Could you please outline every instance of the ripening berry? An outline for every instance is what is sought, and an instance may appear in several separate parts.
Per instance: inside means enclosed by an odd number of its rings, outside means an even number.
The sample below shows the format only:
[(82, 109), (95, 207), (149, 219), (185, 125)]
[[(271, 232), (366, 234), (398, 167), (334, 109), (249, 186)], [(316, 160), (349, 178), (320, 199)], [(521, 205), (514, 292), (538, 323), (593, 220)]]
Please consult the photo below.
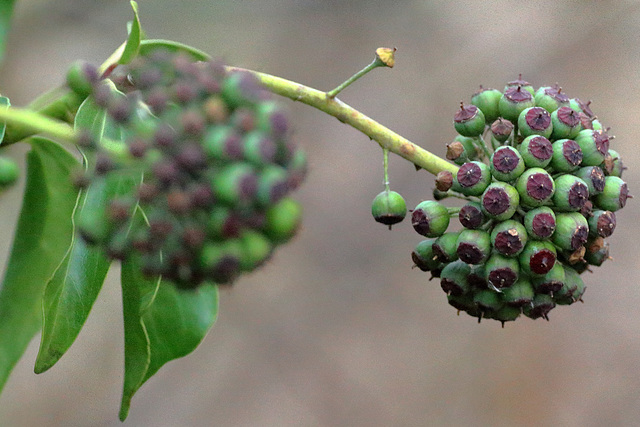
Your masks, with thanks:
[(541, 107), (530, 107), (521, 112), (518, 118), (518, 127), (520, 134), (524, 137), (535, 135), (540, 135), (549, 138), (552, 133), (551, 115), (547, 110)]
[(416, 206), (412, 213), (412, 225), (417, 232), (422, 235), (428, 237), (437, 237), (442, 235), (446, 230), (450, 221), (449, 213), (446, 207), (438, 202), (428, 200), (422, 202)]
[(533, 107), (535, 106), (535, 102), (531, 93), (522, 86), (517, 86), (506, 89), (499, 101), (499, 108), (500, 116), (514, 123), (516, 123), (521, 112), (527, 108)]
[(501, 322), (503, 329), (505, 322), (510, 321), (514, 321), (521, 315), (521, 310), (517, 308), (506, 305), (503, 305), (502, 307), (493, 313), (492, 318), (496, 320)]
[(571, 212), (567, 213), (558, 213), (556, 216), (556, 229), (551, 239), (556, 246), (564, 250), (575, 251), (584, 245), (587, 241), (589, 233), (589, 227), (586, 218), (578, 212)]
[(506, 257), (495, 252), (487, 261), (485, 267), (486, 276), (489, 287), (498, 290), (498, 291), (511, 286), (518, 280), (520, 268), (519, 267), (518, 259)]
[(527, 167), (535, 167), (544, 168), (550, 163), (553, 155), (553, 147), (550, 141), (545, 137), (538, 135), (532, 135), (525, 138), (519, 146), (518, 149)]
[(573, 175), (563, 175), (555, 179), (556, 190), (553, 196), (553, 203), (557, 211), (580, 211), (587, 201), (589, 196), (589, 192), (587, 184), (581, 179)]
[(504, 304), (501, 298), (499, 293), (489, 289), (484, 289), (486, 290), (481, 290), (475, 293), (473, 299), (480, 311), (484, 314), (488, 312), (494, 312), (500, 309)]
[(553, 299), (550, 295), (540, 293), (535, 295), (531, 305), (525, 306), (523, 312), (524, 315), (532, 319), (536, 319), (541, 317), (548, 321), (548, 314), (556, 305)]
[(502, 94), (499, 90), (481, 87), (479, 91), (474, 94), (471, 99), (471, 103), (481, 110), (485, 118), (487, 124), (491, 123), (499, 117), (499, 109), (498, 105)]
[(561, 263), (557, 262), (554, 266), (548, 273), (543, 276), (537, 276), (532, 278), (532, 285), (537, 293), (552, 294), (559, 291), (564, 284), (565, 276), (564, 268)]
[(411, 255), (415, 265), (423, 271), (430, 271), (441, 267), (442, 263), (438, 260), (436, 255), (433, 250), (433, 244), (436, 239), (426, 239), (417, 244)]
[[(258, 205), (263, 206), (267, 206), (275, 203), (282, 199), (289, 191), (288, 182), (288, 175), (285, 169), (280, 166), (271, 164), (264, 167), (257, 175), (257, 190), (255, 194), (255, 199)], [(402, 218), (406, 215), (406, 206), (403, 199), (401, 206), (393, 206), (398, 209), (404, 206)]]
[(536, 91), (534, 96), (536, 105), (543, 108), (550, 113), (551, 113), (561, 107), (566, 106), (570, 106), (570, 100), (561, 90), (557, 85), (553, 87), (541, 87)]
[(497, 148), (492, 155), (490, 161), (490, 169), (491, 173), (497, 180), (509, 182), (518, 178), (525, 170), (525, 164), (519, 152), (515, 148), (508, 146), (502, 146)]
[(388, 225), (390, 229), (392, 225), (400, 222), (405, 218), (407, 211), (406, 204), (403, 197), (395, 191), (385, 190), (378, 194), (373, 200), (371, 208), (372, 215), (377, 222)]
[(531, 207), (541, 206), (548, 203), (552, 198), (556, 190), (556, 186), (554, 181), (547, 171), (541, 168), (530, 168), (525, 171), (518, 179), (515, 186), (519, 194), (521, 203), (526, 206)]
[(432, 246), (433, 251), (438, 260), (443, 263), (448, 263), (454, 261), (458, 259), (457, 248), (457, 242), (460, 232), (447, 232), (441, 236), (436, 239)]
[(556, 172), (572, 172), (578, 168), (582, 161), (582, 151), (579, 145), (575, 141), (568, 139), (561, 139), (556, 141), (552, 145), (553, 149), (553, 153), (550, 165)]
[(448, 295), (461, 296), (469, 290), (469, 285), (467, 279), (470, 272), (470, 266), (462, 261), (455, 261), (446, 265), (442, 270), (440, 274), (441, 287)]
[(520, 267), (524, 273), (530, 276), (539, 275), (544, 275), (549, 272), (556, 262), (557, 254), (555, 247), (551, 242), (533, 240), (529, 240), (519, 258)]
[(499, 220), (505, 220), (511, 218), (519, 205), (519, 195), (517, 190), (511, 185), (501, 182), (494, 182), (488, 186), (482, 195), (481, 199), (481, 203), (484, 210), (485, 214), (494, 219)]
[(582, 165), (585, 166), (597, 166), (604, 162), (605, 157), (609, 150), (609, 137), (606, 132), (594, 130), (586, 129), (580, 132), (575, 138), (576, 143), (580, 146), (583, 154)]
[(600, 209), (607, 210), (614, 212), (622, 208), (626, 205), (627, 199), (631, 197), (628, 193), (628, 188), (626, 183), (621, 178), (614, 176), (607, 176), (605, 179), (605, 185), (602, 193), (598, 194), (595, 199), (595, 203)]
[(483, 113), (479, 108), (474, 105), (465, 105), (461, 103), (460, 108), (456, 113), (454, 117), (454, 127), (459, 134), (468, 137), (472, 137), (481, 135), (485, 128), (485, 118)]
[(552, 129), (551, 139), (561, 139), (565, 138), (572, 139), (576, 137), (582, 128), (579, 113), (567, 106), (559, 108), (551, 113)]
[(265, 235), (253, 230), (245, 230), (240, 237), (241, 252), (239, 260), (241, 270), (246, 272), (251, 271), (263, 264), (271, 256), (273, 249), (273, 245)]
[(542, 240), (550, 238), (555, 230), (556, 226), (556, 217), (554, 212), (550, 207), (543, 206), (531, 210), (527, 212), (524, 218), (524, 225), (527, 231), (528, 236), (532, 239), (538, 240)]
[(516, 256), (522, 252), (527, 242), (528, 238), (526, 229), (519, 221), (511, 220), (506, 220), (495, 225), (491, 234), (491, 243), (495, 251), (505, 256), (510, 257)]
[(608, 237), (612, 235), (615, 229), (616, 225), (616, 217), (615, 213), (610, 211), (596, 210), (592, 214), (588, 219), (589, 231), (590, 236), (599, 236), (604, 238)]
[(514, 284), (507, 288), (502, 290), (503, 296), (503, 301), (509, 306), (521, 309), (523, 307), (530, 304), (534, 297), (535, 293), (532, 285), (529, 279), (525, 276), (521, 275)]
[(470, 264), (482, 264), (487, 260), (491, 252), (491, 239), (489, 233), (485, 231), (465, 229), (459, 233), (456, 243), (456, 252), (459, 259), (464, 262)]
[(476, 229), (485, 223), (486, 219), (481, 205), (477, 202), (470, 201), (460, 208), (459, 215), (458, 215), (460, 223), (467, 229)]
[(554, 293), (554, 301), (559, 305), (569, 305), (579, 300), (582, 296), (586, 287), (582, 279), (576, 271), (572, 268), (565, 268), (565, 278), (564, 283), (561, 289)]
[(471, 161), (463, 164), (458, 170), (454, 178), (453, 189), (469, 196), (477, 196), (483, 193), (487, 187), (491, 182), (491, 173), (489, 167), (484, 163), (477, 161)]
[(589, 193), (589, 197), (591, 197), (602, 192), (604, 190), (605, 180), (605, 176), (603, 170), (598, 166), (585, 166), (587, 167), (582, 167), (575, 171), (573, 174), (578, 177), (584, 181), (588, 188)]

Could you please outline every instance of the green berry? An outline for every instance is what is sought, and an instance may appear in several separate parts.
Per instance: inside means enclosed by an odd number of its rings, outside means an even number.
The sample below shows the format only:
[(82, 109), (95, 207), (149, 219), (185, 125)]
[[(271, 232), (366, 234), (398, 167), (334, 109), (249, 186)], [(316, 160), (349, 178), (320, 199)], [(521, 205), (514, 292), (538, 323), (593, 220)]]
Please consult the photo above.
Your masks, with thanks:
[(499, 220), (505, 220), (511, 218), (519, 205), (519, 195), (517, 190), (511, 185), (501, 182), (494, 182), (488, 186), (482, 195), (481, 202), (485, 214), (494, 219)]
[(465, 105), (461, 103), (460, 108), (456, 113), (454, 117), (454, 127), (459, 134), (468, 137), (472, 137), (481, 135), (485, 127), (485, 118), (483, 113), (479, 108), (474, 105)]
[(525, 164), (519, 152), (515, 148), (508, 146), (502, 146), (495, 150), (490, 159), (490, 167), (491, 173), (497, 180), (510, 182), (514, 180), (524, 172), (525, 168)]
[(244, 271), (248, 272), (263, 264), (271, 255), (273, 250), (273, 245), (265, 235), (253, 230), (245, 230), (240, 237), (241, 253), (239, 261), (240, 261), (240, 268)]
[(443, 269), (440, 275), (441, 285), (442, 289), (449, 295), (460, 296), (466, 293), (469, 289), (467, 278), (470, 272), (470, 266), (462, 261), (455, 261), (446, 265)]
[(556, 190), (553, 196), (553, 203), (556, 208), (556, 211), (578, 211), (583, 208), (589, 196), (589, 190), (587, 184), (581, 179), (573, 175), (563, 175), (555, 179)]
[(453, 189), (469, 196), (477, 196), (483, 193), (487, 187), (491, 182), (491, 173), (489, 167), (484, 163), (477, 161), (471, 161), (463, 164), (456, 173), (453, 185)]
[(491, 252), (491, 239), (489, 233), (485, 231), (465, 229), (459, 233), (456, 243), (456, 252), (459, 259), (464, 262), (470, 264), (482, 264), (487, 260)]
[(211, 126), (206, 133), (203, 140), (203, 147), (205, 152), (210, 159), (215, 160), (238, 160), (242, 158), (244, 153), (242, 138), (234, 128), (230, 126)]
[(221, 94), (226, 103), (232, 108), (255, 104), (258, 100), (260, 92), (260, 88), (255, 78), (251, 74), (244, 72), (235, 72), (228, 74), (222, 83), (222, 90)]
[(606, 175), (611, 176), (615, 176), (620, 178), (624, 170), (627, 169), (624, 165), (618, 152), (614, 150), (609, 149), (607, 154), (602, 164), (600, 165)]
[(609, 150), (609, 136), (604, 132), (595, 130), (585, 129), (580, 132), (575, 138), (576, 143), (580, 146), (583, 154), (582, 165), (585, 166), (597, 166), (604, 162), (605, 157)]
[(503, 329), (505, 322), (510, 321), (515, 321), (520, 315), (522, 311), (518, 308), (513, 307), (505, 305), (499, 309), (494, 312), (492, 318), (502, 323)]
[(243, 156), (246, 161), (255, 165), (260, 166), (273, 162), (276, 156), (277, 151), (277, 147), (274, 141), (264, 133), (259, 131), (251, 131), (243, 136), (241, 144), (242, 146)]
[(423, 271), (430, 271), (441, 267), (442, 263), (438, 260), (436, 255), (433, 250), (433, 244), (435, 241), (435, 239), (426, 239), (417, 244), (412, 254), (412, 259), (415, 265)]
[(522, 252), (527, 242), (528, 238), (526, 229), (520, 222), (513, 220), (506, 220), (496, 225), (491, 233), (491, 244), (496, 251), (502, 255), (509, 257), (516, 256)]
[(532, 283), (534, 288), (537, 293), (552, 294), (560, 290), (564, 284), (565, 276), (564, 268), (561, 263), (557, 262), (554, 266), (548, 273), (543, 276), (532, 277)]
[(527, 90), (521, 86), (507, 88), (499, 101), (499, 108), (500, 116), (514, 123), (516, 123), (521, 112), (527, 108), (534, 107), (535, 103), (532, 94)]
[(561, 88), (556, 86), (554, 87), (541, 87), (536, 91), (534, 96), (536, 105), (543, 108), (550, 113), (551, 113), (561, 107), (566, 106), (570, 106), (570, 100), (565, 94), (561, 92)]
[(552, 129), (551, 139), (561, 139), (566, 138), (571, 139), (577, 136), (582, 128), (579, 113), (567, 106), (559, 108), (551, 113)]
[(551, 242), (533, 240), (529, 240), (523, 251), (519, 256), (519, 262), (522, 272), (530, 276), (537, 276), (544, 275), (552, 269), (556, 262), (557, 254), (555, 247)]
[(0, 190), (4, 188), (8, 187), (14, 184), (17, 180), (19, 176), (20, 172), (19, 168), (17, 164), (13, 159), (5, 157), (0, 156)]
[(263, 229), (266, 235), (273, 242), (277, 244), (284, 243), (292, 238), (297, 230), (300, 224), (302, 216), (302, 207), (298, 202), (290, 198), (284, 198), (276, 204), (269, 207), (266, 211), (264, 228)]
[(373, 216), (376, 221), (389, 226), (390, 229), (393, 224), (401, 222), (405, 218), (407, 211), (405, 200), (400, 194), (394, 191), (386, 190), (377, 195), (372, 202), (371, 211)]
[(499, 117), (499, 109), (498, 105), (502, 94), (499, 90), (486, 88), (481, 87), (479, 91), (474, 94), (471, 99), (471, 103), (481, 110), (487, 123), (491, 123)]
[(460, 232), (448, 232), (437, 238), (433, 244), (432, 249), (437, 258), (440, 262), (447, 263), (454, 261), (458, 259), (457, 248), (457, 243)]
[(209, 236), (214, 239), (226, 239), (238, 236), (242, 227), (242, 223), (240, 217), (228, 208), (221, 206), (214, 206), (208, 213), (209, 216), (207, 222), (207, 232)]
[(551, 135), (552, 131), (551, 115), (547, 110), (541, 107), (530, 107), (521, 112), (518, 118), (518, 127), (520, 134), (524, 137), (535, 135), (541, 135), (548, 139)]
[(513, 123), (510, 121), (500, 117), (495, 120), (491, 125), (491, 133), (493, 138), (500, 143), (503, 143), (508, 140), (511, 135), (513, 131), (514, 127)]
[(450, 305), (458, 310), (458, 314), (463, 311), (474, 317), (478, 317), (482, 314), (479, 310), (473, 299), (473, 294), (469, 292), (457, 296), (452, 294), (447, 295), (448, 302)]
[(530, 168), (525, 171), (518, 179), (515, 186), (519, 194), (521, 203), (526, 206), (531, 207), (541, 206), (548, 203), (552, 198), (556, 190), (556, 186), (554, 181), (547, 171), (541, 168)]
[(273, 135), (276, 138), (281, 138), (287, 133), (289, 126), (287, 115), (284, 109), (276, 101), (266, 101), (259, 104), (256, 110), (256, 126), (257, 130)]
[(437, 202), (428, 200), (422, 202), (416, 206), (412, 213), (412, 225), (417, 232), (422, 235), (428, 237), (437, 237), (443, 235), (449, 225), (450, 219), (448, 209), (443, 205)]
[(592, 214), (588, 219), (589, 230), (589, 234), (594, 237), (599, 236), (605, 238), (612, 235), (616, 226), (616, 217), (615, 213), (610, 211), (596, 210)]
[(89, 96), (93, 90), (93, 86), (99, 81), (99, 74), (96, 67), (84, 61), (78, 60), (71, 65), (67, 72), (66, 78), (67, 84), (71, 90), (83, 99)]
[(574, 175), (583, 180), (588, 187), (589, 197), (591, 197), (602, 192), (604, 190), (605, 180), (605, 176), (603, 170), (598, 166), (585, 166), (587, 167), (582, 167), (575, 171)]
[(550, 141), (545, 137), (538, 135), (532, 135), (525, 138), (519, 146), (518, 149), (527, 167), (535, 167), (544, 168), (550, 163), (553, 155), (553, 147)]
[(520, 74), (518, 78), (516, 80), (508, 82), (505, 86), (503, 92), (505, 92), (510, 89), (514, 89), (520, 87), (531, 94), (533, 97), (534, 93), (534, 89), (532, 85), (528, 82), (522, 79), (522, 75)]
[(601, 266), (603, 262), (610, 258), (609, 253), (609, 243), (605, 241), (601, 236), (587, 243), (584, 257), (587, 262), (591, 265), (597, 266)]
[(499, 293), (489, 289), (481, 290), (475, 293), (473, 298), (474, 302), (477, 306), (483, 313), (491, 311), (492, 312), (499, 310), (504, 304), (501, 298)]
[(222, 202), (230, 206), (234, 206), (252, 199), (257, 191), (257, 179), (255, 171), (251, 165), (239, 162), (227, 165), (215, 173), (211, 180), (212, 189), (216, 197)]
[(513, 285), (518, 279), (520, 270), (518, 260), (513, 258), (506, 257), (497, 253), (493, 253), (486, 263), (485, 268), (486, 279), (489, 287), (498, 291)]
[(565, 268), (565, 280), (561, 289), (554, 294), (554, 300), (559, 305), (569, 305), (580, 299), (584, 292), (585, 286), (583, 280), (575, 270), (571, 268)]
[(556, 305), (553, 299), (550, 295), (544, 294), (536, 294), (531, 304), (532, 305), (525, 306), (524, 309), (523, 314), (528, 317), (532, 319), (536, 319), (541, 317), (548, 321), (548, 314)]
[(533, 287), (530, 281), (527, 277), (521, 275), (513, 285), (507, 288), (502, 290), (503, 296), (503, 300), (508, 306), (520, 309), (525, 306), (530, 304), (535, 295)]
[(227, 284), (237, 277), (240, 272), (240, 260), (242, 257), (242, 248), (237, 240), (212, 243), (206, 243), (200, 252), (199, 267), (204, 271), (208, 278), (218, 284)]
[(543, 206), (531, 210), (527, 212), (524, 218), (524, 224), (529, 237), (536, 240), (542, 240), (550, 238), (555, 230), (556, 226), (556, 216), (554, 212), (551, 208)]
[(621, 178), (614, 176), (607, 176), (605, 179), (605, 185), (602, 193), (596, 195), (595, 203), (600, 209), (614, 212), (624, 207), (626, 204), (627, 199), (632, 197), (628, 193), (628, 188), (626, 183)]
[(555, 141), (552, 145), (553, 153), (550, 165), (556, 172), (572, 172), (578, 168), (582, 161), (582, 151), (579, 145), (575, 141), (568, 139), (562, 139)]
[(551, 239), (556, 246), (564, 250), (575, 251), (582, 247), (587, 241), (589, 233), (589, 227), (586, 218), (578, 212), (571, 212), (567, 213), (558, 213), (556, 216), (556, 229)]
[[(255, 196), (256, 202), (262, 206), (266, 206), (275, 203), (284, 197), (289, 190), (288, 183), (288, 175), (285, 169), (277, 165), (267, 165), (258, 174), (257, 190)], [(406, 215), (406, 205), (403, 209)]]

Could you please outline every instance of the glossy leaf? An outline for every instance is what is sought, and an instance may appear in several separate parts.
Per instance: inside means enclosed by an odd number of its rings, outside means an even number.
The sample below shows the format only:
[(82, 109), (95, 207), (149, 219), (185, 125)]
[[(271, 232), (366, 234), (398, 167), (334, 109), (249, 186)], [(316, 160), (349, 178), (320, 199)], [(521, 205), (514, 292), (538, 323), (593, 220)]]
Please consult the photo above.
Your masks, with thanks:
[[(51, 280), (47, 285), (44, 296), (43, 305), (44, 318), (41, 342), (34, 369), (36, 373), (42, 373), (54, 365), (73, 343), (85, 322), (102, 286), (111, 263), (101, 250), (95, 247), (88, 246), (78, 234), (74, 233), (73, 240), (68, 252)], [(124, 175), (111, 177), (107, 180), (95, 180), (88, 189), (83, 192), (74, 212), (74, 220), (85, 210), (92, 211), (103, 209), (111, 198), (129, 191), (136, 182), (134, 178)], [(114, 140), (120, 140), (122, 136), (121, 128), (113, 123), (104, 110), (98, 107), (91, 98), (87, 98), (80, 107), (77, 113), (75, 122), (76, 128), (89, 129), (93, 137), (98, 138), (105, 136)], [(91, 162), (92, 156), (86, 156), (87, 161)]]
[(216, 320), (218, 307), (218, 294), (217, 287), (213, 285), (204, 285), (194, 291), (180, 291), (172, 284), (155, 280), (147, 280), (141, 274), (140, 264), (136, 259), (123, 263), (121, 274), (125, 336), (125, 370), (123, 392), (119, 419), (124, 420), (127, 416), (133, 396), (138, 389), (167, 362), (187, 355), (197, 347)]
[[(0, 143), (1, 145), (4, 138), (6, 126), (6, 123), (2, 121), (1, 123), (0, 121)], [(0, 97), (0, 108), (9, 107), (10, 103), (9, 98), (1, 96)]]
[(1, 63), (4, 56), (6, 40), (10, 27), (11, 19), (13, 11), (15, 0), (1, 0), (0, 3), (0, 61)]
[(34, 335), (40, 330), (42, 318), (42, 295), (46, 284), (63, 258), (71, 242), (72, 230), (71, 218), (78, 194), (77, 190), (70, 181), (69, 177), (72, 170), (78, 167), (78, 162), (63, 148), (55, 142), (43, 138), (35, 137), (30, 139), (32, 149), (27, 156), (27, 177), (23, 203), (11, 252), (0, 292), (0, 390), (5, 383), (12, 369), (21, 356)]
[(139, 55), (146, 55), (153, 50), (158, 48), (162, 48), (172, 52), (181, 52), (186, 53), (192, 56), (194, 60), (205, 61), (210, 60), (210, 55), (196, 48), (177, 42), (168, 40), (156, 39), (141, 40)]
[(127, 41), (123, 52), (118, 62), (120, 64), (127, 64), (137, 56), (139, 49), (142, 35), (140, 22), (138, 14), (138, 6), (135, 1), (131, 1), (130, 3), (134, 13), (134, 19), (131, 24)]

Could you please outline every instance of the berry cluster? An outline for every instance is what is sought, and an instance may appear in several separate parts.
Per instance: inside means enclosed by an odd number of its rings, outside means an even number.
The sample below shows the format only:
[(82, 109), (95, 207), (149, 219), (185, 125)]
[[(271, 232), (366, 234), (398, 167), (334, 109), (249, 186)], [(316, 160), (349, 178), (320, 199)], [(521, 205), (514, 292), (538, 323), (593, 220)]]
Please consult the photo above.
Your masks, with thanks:
[[(218, 62), (195, 62), (186, 55), (157, 50), (144, 57), (139, 57), (110, 80), (101, 79), (94, 68), (86, 65), (70, 70), (68, 84), (78, 92), (88, 94), (123, 131), (127, 153), (117, 157), (100, 144), (84, 143), (95, 148), (95, 168), (81, 180), (96, 186), (134, 170), (143, 170), (143, 181), (132, 190), (112, 198), (103, 209), (84, 209), (78, 221), (79, 233), (90, 243), (100, 245), (111, 258), (124, 259), (134, 255), (141, 257), (143, 271), (147, 277), (161, 276), (182, 288), (193, 288), (206, 281), (221, 284), (231, 283), (240, 273), (252, 271), (268, 259), (275, 246), (290, 240), (299, 225), (301, 210), (299, 204), (287, 196), (303, 179), (306, 169), (306, 155), (289, 140), (289, 123), (283, 111), (248, 73), (228, 71)], [(143, 210), (145, 221), (133, 220), (135, 209)]]
[[(412, 223), (415, 231), (427, 238), (418, 244), (412, 254), (415, 265), (439, 278), (452, 306), (475, 317), (495, 319), (503, 323), (514, 320), (522, 314), (533, 319), (548, 318), (548, 312), (557, 305), (568, 305), (581, 299), (586, 286), (579, 275), (593, 266), (600, 266), (609, 256), (609, 244), (604, 240), (613, 233), (616, 225), (616, 211), (624, 207), (629, 197), (627, 185), (621, 178), (624, 168), (617, 152), (609, 148), (612, 138), (591, 110), (590, 104), (567, 96), (559, 86), (535, 88), (521, 78), (507, 84), (503, 91), (482, 88), (472, 96), (470, 105), (462, 103), (453, 120), (457, 135), (447, 147), (447, 158), (460, 166), (458, 173), (442, 172), (436, 178), (435, 200), (456, 196), (467, 201), (459, 210), (445, 207), (437, 201), (423, 201), (412, 211)], [(461, 231), (447, 231), (455, 210), (462, 227)]]

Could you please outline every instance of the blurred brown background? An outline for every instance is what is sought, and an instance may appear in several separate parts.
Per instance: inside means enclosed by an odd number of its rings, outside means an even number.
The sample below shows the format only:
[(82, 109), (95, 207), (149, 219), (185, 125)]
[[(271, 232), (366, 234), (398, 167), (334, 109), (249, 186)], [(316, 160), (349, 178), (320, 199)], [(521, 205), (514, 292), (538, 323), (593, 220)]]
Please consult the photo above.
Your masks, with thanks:
[[(364, 135), (311, 108), (285, 101), (291, 108), (297, 140), (309, 151), (311, 173), (298, 195), (305, 207), (304, 227), (292, 243), (282, 248), (263, 270), (241, 280), (233, 290), (221, 292), (220, 320), (193, 355), (167, 365), (136, 394), (126, 426), (334, 426), (531, 425), (596, 426), (638, 425), (640, 417), (640, 328), (639, 201), (634, 198), (618, 216), (618, 232), (611, 238), (613, 261), (587, 276), (585, 303), (553, 310), (548, 321), (523, 318), (502, 328), (497, 321), (478, 322), (450, 307), (437, 282), (427, 280), (429, 275), (412, 269), (409, 254), (420, 238), (406, 221), (390, 232), (370, 218), (370, 201), (382, 188), (381, 150)], [(559, 82), (568, 94), (594, 100), (593, 109), (617, 137), (613, 145), (631, 168), (624, 174), (632, 193), (640, 193), (638, 136), (640, 109), (640, 8), (637, 1), (335, 1), (290, 0), (157, 2), (140, 2), (141, 19), (149, 37), (172, 39), (194, 45), (235, 65), (262, 70), (328, 91), (372, 60), (375, 47), (398, 47), (395, 69), (377, 70), (341, 94), (341, 99), (437, 154), (444, 155), (444, 144), (453, 137), (452, 116), (460, 99), (468, 100), (479, 84), (500, 88), (520, 73), (535, 86)], [(123, 362), (120, 290), (115, 267), (80, 337), (59, 364), (43, 375), (32, 374), (39, 340), (35, 339), (0, 396), (0, 426), (117, 426)], [(18, 4), (5, 66), (0, 75), (0, 89), (20, 106), (44, 90), (61, 83), (68, 63), (79, 57), (99, 64), (126, 37), (125, 23), (132, 15), (125, 1), (21, 0)], [(411, 208), (431, 195), (433, 177), (394, 156), (390, 160), (391, 187), (403, 194)], [(20, 204), (21, 187), (4, 194), (0, 204), (0, 256), (5, 260)], [(10, 153), (22, 162), (24, 147), (15, 146)]]

